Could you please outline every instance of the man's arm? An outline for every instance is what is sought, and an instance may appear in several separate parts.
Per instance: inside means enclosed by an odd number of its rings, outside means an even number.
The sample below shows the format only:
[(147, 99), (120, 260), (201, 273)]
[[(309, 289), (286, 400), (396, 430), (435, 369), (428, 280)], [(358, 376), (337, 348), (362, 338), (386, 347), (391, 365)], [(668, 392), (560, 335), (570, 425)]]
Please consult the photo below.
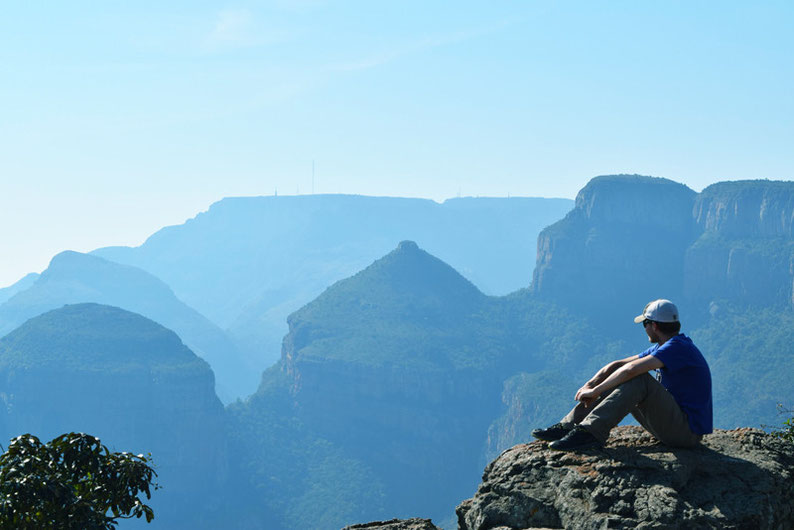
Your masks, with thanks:
[(626, 364), (639, 358), (639, 355), (635, 355), (621, 360), (617, 360), (610, 363), (601, 368), (594, 376), (578, 390), (582, 391), (595, 388), (599, 384), (618, 369)]
[[(662, 367), (665, 365), (653, 355), (648, 355), (642, 358), (635, 356), (623, 360), (619, 366), (611, 371), (608, 375), (593, 386), (587, 387), (597, 377), (596, 376), (577, 392), (575, 399), (584, 403), (587, 407), (603, 393), (637, 376)], [(611, 363), (600, 370), (598, 375), (607, 368), (616, 363)]]

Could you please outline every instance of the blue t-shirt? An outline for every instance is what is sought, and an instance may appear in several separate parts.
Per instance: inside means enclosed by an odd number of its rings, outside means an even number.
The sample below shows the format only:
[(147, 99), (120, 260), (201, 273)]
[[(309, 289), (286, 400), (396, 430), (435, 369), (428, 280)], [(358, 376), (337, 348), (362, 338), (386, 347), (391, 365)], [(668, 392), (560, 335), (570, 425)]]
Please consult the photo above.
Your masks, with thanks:
[(683, 334), (678, 334), (661, 345), (656, 344), (638, 355), (641, 358), (652, 354), (665, 365), (660, 370), (661, 377), (660, 382), (668, 390), (687, 417), (692, 432), (696, 434), (707, 434), (712, 432), (713, 426), (713, 414), (710, 371), (706, 360), (690, 338)]

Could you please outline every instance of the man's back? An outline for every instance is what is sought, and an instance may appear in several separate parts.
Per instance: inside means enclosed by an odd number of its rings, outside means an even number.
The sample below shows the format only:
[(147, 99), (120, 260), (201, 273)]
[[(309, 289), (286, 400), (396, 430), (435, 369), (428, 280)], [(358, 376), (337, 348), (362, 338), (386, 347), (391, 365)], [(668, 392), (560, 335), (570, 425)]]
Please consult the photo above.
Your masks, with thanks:
[(660, 370), (661, 376), (660, 382), (673, 396), (680, 407), (687, 416), (689, 424), (693, 432), (697, 434), (707, 434), (712, 432), (713, 422), (713, 408), (711, 394), (711, 377), (708, 365), (704, 357), (689, 337), (683, 334), (678, 334), (661, 345), (657, 344), (640, 354), (641, 358), (651, 354), (665, 364)]

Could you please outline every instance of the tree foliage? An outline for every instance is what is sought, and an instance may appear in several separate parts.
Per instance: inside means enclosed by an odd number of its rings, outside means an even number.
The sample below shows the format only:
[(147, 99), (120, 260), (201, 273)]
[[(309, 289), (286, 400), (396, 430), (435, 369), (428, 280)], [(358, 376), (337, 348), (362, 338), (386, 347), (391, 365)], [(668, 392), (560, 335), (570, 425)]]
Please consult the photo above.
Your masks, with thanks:
[(142, 493), (151, 498), (151, 490), (159, 488), (153, 481), (157, 474), (150, 464), (150, 457), (123, 452), (110, 452), (96, 437), (83, 433), (66, 433), (45, 444), (29, 433), (12, 439), (6, 452), (0, 456), (0, 528), (35, 529), (114, 529), (119, 518), (145, 517), (147, 523), (154, 519), (153, 510), (139, 499)]
[(778, 437), (791, 443), (794, 443), (794, 409), (787, 409), (780, 403), (778, 407), (780, 413), (788, 416), (783, 422), (784, 427), (774, 430), (773, 434)]

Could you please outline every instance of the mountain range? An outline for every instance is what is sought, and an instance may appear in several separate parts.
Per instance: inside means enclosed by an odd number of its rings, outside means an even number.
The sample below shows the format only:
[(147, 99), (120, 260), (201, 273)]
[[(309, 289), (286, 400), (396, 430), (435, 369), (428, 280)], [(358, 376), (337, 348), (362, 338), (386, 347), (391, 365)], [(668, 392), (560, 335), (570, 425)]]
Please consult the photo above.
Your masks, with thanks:
[(528, 285), (535, 256), (535, 239), (539, 231), (565, 214), (574, 204), (568, 199), (510, 198), (453, 198), (440, 204), (431, 200), (340, 195), (312, 195), (234, 198), (223, 199), (184, 224), (161, 229), (139, 247), (112, 247), (95, 250), (93, 254), (116, 262), (136, 266), (160, 278), (174, 290), (175, 295), (226, 331), (259, 372), (280, 358), (282, 337), (287, 333), (286, 318), (337, 281), (355, 273), (394, 248), (400, 241), (411, 239), (449, 263), (488, 294), (504, 294)]
[[(647, 336), (632, 320), (651, 299), (666, 297), (678, 303), (685, 333), (692, 337), (712, 367), (716, 427), (772, 425), (780, 421), (775, 405), (794, 396), (794, 359), (789, 346), (794, 339), (792, 225), (794, 218), (794, 183), (759, 181), (717, 183), (699, 193), (671, 180), (635, 175), (594, 177), (579, 193), (572, 209), (538, 232), (536, 264), (522, 263), (526, 283), (509, 293), (493, 293), (420, 240), (400, 239), (356, 270), (334, 279), (288, 316), (278, 361), (263, 372), (256, 392), (223, 408), (205, 396), (210, 372), (179, 338), (155, 323), (122, 310), (93, 304), (69, 305), (27, 321), (0, 340), (0, 380), (7, 381), (0, 424), (8, 435), (26, 428), (43, 429), (54, 410), (72, 423), (102, 429), (103, 414), (60, 393), (54, 409), (46, 385), (64, 385), (47, 371), (90, 373), (85, 386), (95, 380), (108, 387), (96, 398), (166, 423), (173, 413), (207, 417), (198, 434), (188, 428), (190, 450), (207, 456), (214, 465), (198, 468), (190, 480), (212, 484), (213, 493), (195, 493), (190, 521), (168, 528), (226, 527), (243, 528), (334, 528), (361, 521), (419, 516), (432, 517), (444, 527), (454, 526), (453, 507), (474, 492), (484, 465), (506, 448), (529, 439), (531, 428), (555, 422), (574, 403), (575, 388), (607, 361), (640, 352), (648, 347)], [(222, 234), (240, 224), (232, 199), (180, 227), (166, 228), (137, 249), (104, 249), (92, 256), (68, 254), (59, 258), (33, 284), (11, 296), (0, 309), (36, 307), (37, 293), (48, 300), (61, 291), (98, 290), (102, 275), (126, 277), (136, 291), (154, 293), (152, 274), (182, 282), (170, 295), (189, 302), (190, 285), (196, 285), (192, 300), (221, 299), (222, 288), (237, 300), (259, 297), (255, 271), (275, 253), (250, 254), (258, 242)], [(171, 364), (190, 359), (155, 396), (135, 402), (111, 393), (108, 383), (125, 374), (123, 359), (137, 351), (149, 374), (157, 374), (157, 357), (145, 352), (150, 337)], [(321, 253), (330, 261), (325, 273), (317, 272), (324, 261), (303, 247), (281, 265), (284, 283), (313, 269), (316, 278), (341, 275), (343, 250), (357, 245), (332, 247), (328, 234)], [(466, 252), (485, 254), (494, 262), (512, 259), (488, 246), (473, 233)], [(266, 227), (260, 202), (241, 202), (249, 226)], [(66, 273), (68, 263), (97, 267), (94, 279)], [(157, 443), (156, 428), (142, 423), (140, 429), (152, 435), (151, 445), (168, 460), (176, 457)], [(284, 227), (284, 219), (270, 212), (273, 226)], [(130, 263), (110, 263), (114, 252)], [(372, 201), (372, 217), (378, 208), (389, 202)], [(220, 312), (229, 323), (242, 317)], [(243, 306), (227, 302), (227, 313)], [(140, 391), (121, 385), (127, 396)], [(167, 262), (180, 266), (168, 274)], [(174, 407), (160, 413), (162, 402)], [(62, 402), (71, 412), (58, 412)], [(294, 247), (278, 247), (284, 255)]]

